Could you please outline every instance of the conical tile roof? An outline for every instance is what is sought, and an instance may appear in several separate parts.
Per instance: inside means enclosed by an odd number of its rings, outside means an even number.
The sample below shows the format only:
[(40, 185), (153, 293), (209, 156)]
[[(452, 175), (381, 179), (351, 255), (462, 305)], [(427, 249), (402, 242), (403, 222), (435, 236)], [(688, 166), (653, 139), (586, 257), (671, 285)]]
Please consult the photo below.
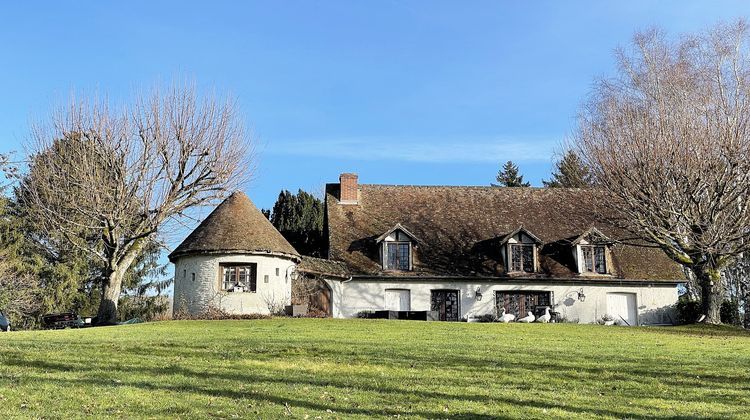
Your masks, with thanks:
[(218, 206), (212, 212), (168, 257), (172, 261), (178, 257), (190, 254), (207, 253), (256, 254), (273, 254), (291, 257), (299, 261), (299, 254), (293, 247), (278, 231), (243, 192), (236, 191)]

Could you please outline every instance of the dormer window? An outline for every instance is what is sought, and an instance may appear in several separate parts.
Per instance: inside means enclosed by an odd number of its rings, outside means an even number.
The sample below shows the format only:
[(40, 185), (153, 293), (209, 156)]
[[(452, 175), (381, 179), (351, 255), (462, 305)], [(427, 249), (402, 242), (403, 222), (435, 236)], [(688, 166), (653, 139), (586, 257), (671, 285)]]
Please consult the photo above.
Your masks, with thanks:
[(511, 271), (521, 272), (519, 271), (528, 272), (534, 272), (535, 263), (534, 262), (535, 244), (509, 244), (511, 252)]
[(385, 263), (385, 270), (400, 270), (405, 271), (410, 270), (411, 252), (411, 242), (386, 242), (387, 257)]
[(582, 263), (583, 272), (605, 274), (607, 273), (606, 264), (606, 247), (602, 245), (581, 245)]
[(537, 270), (538, 262), (537, 249), (541, 242), (537, 237), (522, 227), (520, 227), (504, 237), (501, 241), (501, 252), (504, 254), (506, 262), (506, 270), (510, 273), (535, 273)]
[(609, 251), (608, 247), (612, 241), (594, 227), (593, 227), (572, 241), (574, 255), (578, 268), (578, 272), (582, 274), (586, 274), (605, 275), (610, 273), (607, 260)]
[(400, 224), (398, 224), (376, 239), (380, 247), (381, 262), (383, 270), (406, 271), (410, 271), (413, 267), (413, 257), (412, 253), (414, 245), (417, 241), (416, 237), (412, 234)]

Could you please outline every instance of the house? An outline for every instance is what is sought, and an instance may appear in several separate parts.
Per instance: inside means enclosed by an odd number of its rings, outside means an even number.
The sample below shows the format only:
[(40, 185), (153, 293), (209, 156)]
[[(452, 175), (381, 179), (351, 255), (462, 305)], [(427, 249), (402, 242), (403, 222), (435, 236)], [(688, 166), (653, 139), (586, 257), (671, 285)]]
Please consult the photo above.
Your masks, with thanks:
[[(239, 234), (229, 229), (207, 229), (201, 225), (172, 255), (178, 277), (182, 274), (190, 292), (183, 293), (195, 301), (217, 291), (230, 296), (220, 281), (227, 276), (224, 267), (246, 258), (257, 262), (258, 271), (270, 263), (294, 272), (288, 278), (271, 276), (272, 283), (290, 293), (288, 280), (314, 284), (320, 306), (333, 317), (348, 318), (371, 312), (388, 310), (401, 314), (425, 313), (435, 320), (456, 321), (485, 314), (496, 314), (503, 310), (523, 317), (528, 311), (540, 316), (548, 306), (564, 320), (585, 323), (596, 322), (607, 315), (627, 325), (672, 323), (672, 307), (678, 300), (678, 284), (685, 281), (680, 267), (657, 248), (646, 246), (621, 229), (603, 204), (606, 196), (594, 189), (466, 187), (458, 186), (407, 186), (359, 184), (357, 174), (342, 174), (338, 183), (326, 185), (326, 232), (328, 240), (327, 260), (300, 256), (273, 229), (244, 195), (236, 194), (228, 199), (246, 202), (242, 207), (255, 209), (253, 215), (228, 214), (236, 227), (254, 225)], [(253, 252), (247, 244), (219, 250), (224, 234), (230, 243), (248, 241), (257, 245)], [(198, 272), (200, 291), (192, 284), (192, 267), (205, 267)], [(258, 231), (264, 240), (248, 238)], [(226, 201), (203, 224), (214, 218)], [(175, 295), (183, 289), (175, 283)], [(248, 303), (240, 309), (251, 310)], [(252, 310), (263, 311), (258, 304)], [(230, 310), (240, 310), (235, 303)], [(201, 230), (205, 231), (191, 240)]]

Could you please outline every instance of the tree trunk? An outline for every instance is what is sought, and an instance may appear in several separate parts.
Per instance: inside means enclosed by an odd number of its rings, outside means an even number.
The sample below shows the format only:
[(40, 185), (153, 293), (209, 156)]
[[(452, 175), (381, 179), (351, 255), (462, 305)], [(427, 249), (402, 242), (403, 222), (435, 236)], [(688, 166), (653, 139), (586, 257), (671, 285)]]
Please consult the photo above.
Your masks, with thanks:
[(111, 264), (116, 267), (110, 271), (102, 280), (102, 292), (100, 304), (97, 316), (97, 325), (111, 325), (117, 323), (117, 310), (119, 297), (121, 293), (123, 279), (126, 272), (134, 262), (136, 257), (142, 250), (145, 239), (142, 238), (136, 241), (125, 255), (116, 263)]
[(124, 271), (122, 270), (113, 270), (108, 276), (103, 279), (102, 284), (102, 291), (100, 304), (97, 316), (97, 325), (114, 325), (117, 321), (117, 309), (119, 297), (121, 292), (122, 282)]
[(721, 324), (720, 308), (724, 298), (721, 275), (718, 269), (710, 267), (697, 267), (693, 269), (700, 286), (701, 294), (701, 303), (703, 315), (706, 315), (705, 322), (712, 324)]

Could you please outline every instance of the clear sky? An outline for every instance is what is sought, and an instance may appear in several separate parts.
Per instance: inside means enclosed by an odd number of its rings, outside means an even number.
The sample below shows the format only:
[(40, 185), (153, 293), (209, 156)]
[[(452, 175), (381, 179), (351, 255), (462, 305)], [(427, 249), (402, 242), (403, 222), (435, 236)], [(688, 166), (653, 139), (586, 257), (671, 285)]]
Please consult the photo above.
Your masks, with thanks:
[(672, 34), (701, 29), (722, 19), (750, 16), (750, 2), (742, 1), (379, 1), (147, 1), (3, 2), (0, 6), (0, 151), (21, 150), (30, 121), (42, 116), (73, 91), (106, 92), (112, 99), (125, 98), (136, 89), (179, 78), (191, 78), (202, 88), (235, 94), (259, 145), (258, 173), (246, 190), (259, 207), (271, 207), (280, 189), (303, 189), (319, 194), (325, 182), (336, 182), (341, 171), (357, 172), (364, 183), (488, 185), (493, 180), (500, 162), (513, 159), (534, 186), (549, 176), (553, 149), (572, 131), (575, 113), (595, 77), (613, 72), (613, 48), (628, 42), (634, 31), (658, 24)]

